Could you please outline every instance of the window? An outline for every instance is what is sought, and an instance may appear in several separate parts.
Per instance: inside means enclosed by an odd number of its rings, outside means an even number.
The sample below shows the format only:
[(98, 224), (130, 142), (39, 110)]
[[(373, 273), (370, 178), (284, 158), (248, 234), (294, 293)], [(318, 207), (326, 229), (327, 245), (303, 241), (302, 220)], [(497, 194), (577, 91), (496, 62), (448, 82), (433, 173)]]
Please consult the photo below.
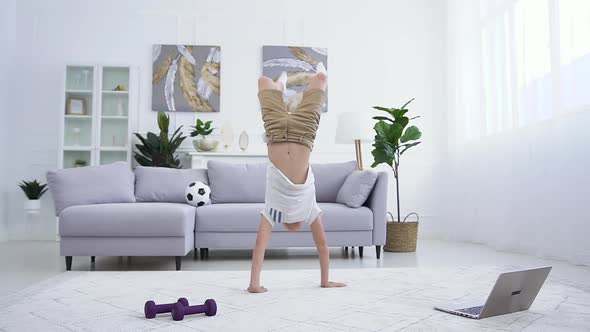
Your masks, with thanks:
[(587, 92), (590, 85), (590, 0), (503, 0), (499, 1), (481, 0), (480, 4), (482, 80), (483, 109), (485, 114), (481, 118), (484, 135), (488, 135), (517, 127), (521, 127), (556, 116), (563, 113), (590, 107), (590, 93)]

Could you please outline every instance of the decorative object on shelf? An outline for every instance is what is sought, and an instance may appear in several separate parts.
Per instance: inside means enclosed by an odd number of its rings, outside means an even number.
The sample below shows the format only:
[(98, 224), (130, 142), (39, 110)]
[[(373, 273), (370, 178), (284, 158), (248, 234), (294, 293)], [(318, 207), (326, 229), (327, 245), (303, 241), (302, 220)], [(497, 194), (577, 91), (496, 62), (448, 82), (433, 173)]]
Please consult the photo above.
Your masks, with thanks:
[(25, 210), (29, 213), (35, 214), (39, 213), (40, 207), (40, 199), (43, 194), (47, 191), (47, 184), (41, 184), (36, 179), (32, 181), (21, 181), (19, 186), (24, 192), (28, 199), (24, 205)]
[[(152, 90), (152, 110), (157, 111), (206, 112), (220, 112), (220, 67), (221, 53), (220, 46), (159, 45), (153, 45), (152, 53), (153, 65)], [(175, 91), (179, 87), (184, 99), (175, 98)]]
[(344, 112), (339, 115), (335, 140), (336, 144), (349, 144), (354, 143), (356, 152), (357, 168), (359, 170), (363, 170), (361, 144), (364, 143), (373, 141), (373, 122), (366, 112)]
[(86, 101), (84, 98), (74, 97), (68, 97), (66, 103), (66, 114), (69, 115), (85, 115), (87, 114), (86, 105)]
[(80, 132), (81, 132), (80, 128), (76, 127), (74, 129), (73, 127), (74, 139), (74, 146), (79, 146), (80, 144)]
[[(287, 72), (287, 79), (285, 95), (287, 98), (304, 91), (311, 77), (315, 75), (318, 63), (323, 63), (325, 68), (328, 69), (328, 57), (327, 48), (303, 47), (273, 46), (263, 46), (263, 75), (276, 80), (283, 71)], [(327, 112), (327, 100), (326, 105), (321, 112)]]
[(177, 168), (182, 168), (180, 161), (174, 154), (177, 149), (186, 138), (180, 131), (182, 127), (177, 128), (173, 135), (169, 139), (169, 116), (162, 112), (158, 112), (158, 125), (160, 129), (159, 136), (149, 131), (145, 138), (139, 133), (135, 133), (135, 136), (143, 143), (135, 145), (139, 152), (135, 151), (134, 156), (135, 160), (142, 166)]
[(118, 85), (112, 90), (115, 91), (127, 91), (126, 87), (123, 85)]
[(74, 162), (73, 166), (76, 167), (84, 167), (88, 165), (87, 161), (83, 159), (76, 159)]
[(123, 102), (123, 98), (119, 97), (118, 99), (117, 97), (117, 116), (124, 116), (125, 114)]
[[(374, 167), (382, 163), (388, 164), (392, 168), (396, 182), (397, 220), (387, 223), (387, 233), (394, 232), (394, 227), (400, 226), (391, 224), (401, 222), (400, 210), (399, 187), (399, 169), (400, 157), (409, 149), (421, 143), (418, 139), (420, 139), (422, 134), (416, 126), (407, 127), (409, 121), (420, 117), (418, 116), (410, 118), (404, 116), (409, 110), (405, 107), (415, 99), (411, 99), (400, 108), (389, 108), (378, 106), (372, 108), (385, 112), (390, 116), (375, 116), (372, 118), (379, 121), (373, 126), (376, 133), (372, 153), (374, 157), (374, 162), (370, 167)], [(386, 248), (392, 248), (394, 244), (389, 242), (384, 246), (384, 250), (389, 250)], [(414, 214), (418, 217), (415, 212), (412, 212), (403, 219), (406, 220), (409, 215)]]
[(239, 146), (242, 151), (244, 151), (247, 149), (249, 142), (249, 138), (247, 133), (244, 129), (240, 134), (239, 139)]
[(211, 120), (204, 122), (200, 119), (197, 118), (196, 125), (191, 127), (193, 130), (190, 135), (192, 138), (199, 135), (203, 137), (193, 140), (193, 145), (197, 151), (201, 152), (204, 151), (212, 151), (216, 149), (219, 143), (219, 140), (213, 140), (207, 137), (215, 129), (210, 127), (212, 122)]
[(222, 141), (225, 152), (226, 151), (230, 150), (232, 146), (233, 142), (234, 135), (233, 128), (230, 122), (229, 121), (225, 121), (221, 129)]
[[(391, 217), (391, 221), (387, 220), (386, 239), (386, 243), (383, 250), (390, 252), (415, 252), (417, 243), (418, 225), (419, 215), (413, 212), (407, 215), (402, 222), (395, 222), (393, 215), (389, 212), (387, 212)], [(415, 215), (417, 219), (415, 222), (407, 222), (406, 219), (411, 215)]]

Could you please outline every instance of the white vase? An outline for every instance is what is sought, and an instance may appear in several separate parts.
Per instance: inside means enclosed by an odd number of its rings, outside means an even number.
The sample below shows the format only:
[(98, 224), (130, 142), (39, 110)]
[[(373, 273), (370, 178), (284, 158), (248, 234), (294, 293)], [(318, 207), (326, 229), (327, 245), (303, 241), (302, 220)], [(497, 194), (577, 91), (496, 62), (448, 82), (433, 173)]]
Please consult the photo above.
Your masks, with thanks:
[(38, 214), (41, 207), (41, 203), (39, 199), (35, 199), (37, 200), (26, 200), (24, 203), (24, 207), (27, 212), (27, 213)]
[(233, 129), (229, 121), (225, 121), (221, 129), (222, 141), (223, 146), (225, 150), (226, 151), (230, 150), (232, 146), (234, 136)]
[(123, 102), (122, 98), (118, 98), (117, 105), (117, 116), (124, 116), (125, 114), (124, 109)]
[(244, 130), (243, 130), (240, 135), (239, 138), (239, 146), (242, 151), (244, 151), (247, 149), (249, 142), (249, 137), (246, 131)]

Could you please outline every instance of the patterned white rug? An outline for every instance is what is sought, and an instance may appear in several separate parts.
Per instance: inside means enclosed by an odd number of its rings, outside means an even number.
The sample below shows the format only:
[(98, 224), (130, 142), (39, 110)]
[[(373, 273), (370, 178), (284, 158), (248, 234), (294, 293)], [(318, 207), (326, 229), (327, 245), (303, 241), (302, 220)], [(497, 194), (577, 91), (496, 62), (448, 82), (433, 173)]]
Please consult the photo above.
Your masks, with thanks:
[[(477, 266), (454, 268), (412, 268), (338, 269), (332, 270), (332, 280), (348, 282), (349, 287), (338, 289), (323, 289), (318, 287), (319, 270), (297, 270), (263, 271), (263, 284), (271, 290), (264, 294), (250, 294), (244, 291), (249, 279), (249, 271), (115, 272), (68, 272), (26, 289), (0, 299), (0, 331), (11, 331), (222, 331), (405, 331), (438, 330), (447, 331), (473, 330), (578, 331), (590, 329), (590, 290), (550, 276), (530, 310), (476, 321), (432, 310), (432, 305), (451, 301), (461, 301), (473, 298), (485, 298), (499, 272), (514, 268)], [(143, 303), (150, 298), (161, 303), (173, 301), (182, 296), (187, 297), (192, 304), (201, 303), (208, 298), (216, 299), (219, 311), (213, 318), (202, 315), (186, 316), (183, 321), (173, 321), (168, 313), (149, 320), (143, 317)]]

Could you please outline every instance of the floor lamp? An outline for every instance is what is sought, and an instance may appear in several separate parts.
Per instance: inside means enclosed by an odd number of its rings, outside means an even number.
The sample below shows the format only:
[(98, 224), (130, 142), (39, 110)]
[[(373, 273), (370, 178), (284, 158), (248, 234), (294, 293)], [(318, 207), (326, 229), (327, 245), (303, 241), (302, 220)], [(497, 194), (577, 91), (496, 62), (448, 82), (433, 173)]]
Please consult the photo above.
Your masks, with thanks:
[(373, 142), (375, 134), (373, 127), (376, 121), (372, 119), (373, 113), (369, 112), (347, 112), (339, 114), (335, 142), (338, 144), (349, 144), (354, 143), (358, 170), (363, 170), (362, 155), (361, 144), (364, 143)]

